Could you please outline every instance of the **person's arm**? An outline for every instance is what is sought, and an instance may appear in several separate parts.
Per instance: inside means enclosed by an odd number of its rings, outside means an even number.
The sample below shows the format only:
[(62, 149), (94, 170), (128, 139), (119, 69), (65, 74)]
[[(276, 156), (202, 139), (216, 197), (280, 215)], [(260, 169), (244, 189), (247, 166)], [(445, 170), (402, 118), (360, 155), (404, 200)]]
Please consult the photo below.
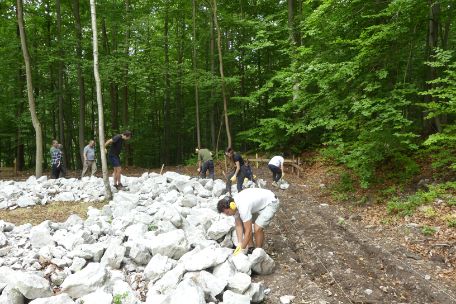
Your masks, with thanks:
[(87, 162), (87, 152), (88, 152), (86, 148), (84, 148), (83, 156), (84, 160), (84, 162)]
[(250, 221), (243, 222), (244, 232), (243, 240), (242, 241), (241, 245), (241, 249), (246, 249), (249, 243), (252, 238), (252, 220), (248, 220)]
[(283, 178), (285, 174), (284, 171), (284, 159), (281, 163), (281, 166), (282, 176)]
[(201, 156), (198, 152), (198, 167), (197, 171), (199, 172), (201, 171), (202, 163)]
[(241, 245), (243, 241), (243, 224), (239, 216), (235, 216), (235, 226), (236, 234), (238, 241), (238, 245)]
[(113, 140), (112, 142), (112, 138), (107, 141), (106, 142), (104, 145), (105, 153), (107, 153), (107, 146), (111, 144), (112, 144)]

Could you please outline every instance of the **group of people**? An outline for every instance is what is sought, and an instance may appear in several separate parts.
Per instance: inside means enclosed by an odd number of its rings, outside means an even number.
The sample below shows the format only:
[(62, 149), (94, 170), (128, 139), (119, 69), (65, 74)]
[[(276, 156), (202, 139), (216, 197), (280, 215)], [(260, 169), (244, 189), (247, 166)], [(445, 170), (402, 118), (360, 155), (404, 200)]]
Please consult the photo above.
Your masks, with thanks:
[[(108, 159), (114, 169), (113, 173), (114, 187), (118, 189), (123, 189), (124, 187), (121, 183), (121, 167), (120, 154), (123, 142), (130, 139), (132, 135), (131, 131), (126, 131), (121, 134), (116, 135), (104, 143), (104, 149), (105, 153), (108, 153)], [(62, 146), (57, 140), (53, 140), (50, 150), (51, 162), (52, 167), (51, 172), (51, 178), (55, 178), (64, 177), (66, 171), (64, 166)], [(95, 140), (90, 140), (83, 150), (83, 168), (81, 178), (84, 177), (89, 168), (91, 169), (91, 176), (95, 175), (97, 168), (95, 150)], [(110, 145), (109, 154), (107, 149)]]
[[(243, 189), (243, 183), (245, 178), (253, 180), (253, 173), (248, 163), (242, 158), (241, 154), (228, 147), (224, 154), (233, 162), (234, 168), (231, 173), (227, 175), (226, 188), (227, 196), (218, 201), (217, 208), (218, 212), (235, 217), (235, 227), (238, 243), (233, 253), (235, 256), (241, 252), (250, 253), (256, 248), (262, 248), (264, 244), (264, 229), (268, 227), (279, 207), (280, 203), (276, 195), (270, 190), (258, 188)], [(130, 140), (133, 134), (129, 131), (125, 131), (104, 142), (104, 152), (108, 154), (108, 159), (114, 169), (113, 173), (114, 187), (120, 190), (125, 188), (121, 182), (121, 164), (120, 155), (124, 141)], [(198, 155), (198, 171), (201, 177), (205, 178), (209, 170), (208, 178), (215, 179), (215, 171), (212, 153), (207, 149), (196, 149), (195, 151)], [(52, 167), (52, 178), (59, 178), (64, 168), (62, 146), (54, 139), (50, 150)], [(97, 170), (95, 152), (95, 140), (90, 140), (83, 150), (83, 168), (81, 178), (85, 175), (88, 169), (91, 168), (91, 175), (95, 174)], [(272, 173), (273, 185), (277, 185), (278, 181), (284, 176), (284, 159), (281, 155), (272, 157), (267, 166)], [(237, 184), (237, 192), (233, 197), (231, 193), (232, 182)]]

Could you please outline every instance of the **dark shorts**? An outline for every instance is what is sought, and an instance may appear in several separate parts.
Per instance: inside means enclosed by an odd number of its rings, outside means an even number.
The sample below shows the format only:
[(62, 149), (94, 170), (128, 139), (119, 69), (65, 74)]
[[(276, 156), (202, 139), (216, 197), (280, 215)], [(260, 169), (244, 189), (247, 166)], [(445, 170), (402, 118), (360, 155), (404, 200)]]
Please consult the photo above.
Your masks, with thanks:
[(121, 166), (120, 157), (115, 155), (109, 154), (108, 157), (110, 162), (113, 167), (119, 167)]

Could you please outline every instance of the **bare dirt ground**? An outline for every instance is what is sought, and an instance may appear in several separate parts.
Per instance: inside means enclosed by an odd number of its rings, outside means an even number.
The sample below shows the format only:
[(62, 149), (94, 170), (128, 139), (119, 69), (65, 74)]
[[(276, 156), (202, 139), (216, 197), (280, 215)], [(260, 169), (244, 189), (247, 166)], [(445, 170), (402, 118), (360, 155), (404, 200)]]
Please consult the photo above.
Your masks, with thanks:
[[(290, 295), (295, 297), (293, 303), (456, 303), (455, 269), (456, 243), (456, 228), (443, 230), (444, 232), (430, 237), (421, 235), (413, 225), (407, 226), (409, 222), (419, 222), (420, 219), (411, 218), (406, 220), (392, 217), (386, 214), (384, 204), (375, 204), (359, 207), (354, 204), (337, 202), (331, 197), (329, 189), (333, 181), (327, 167), (317, 163), (306, 167), (300, 178), (288, 172), (286, 178), (290, 183), (290, 189), (280, 190), (271, 186), (270, 172), (264, 165), (254, 171), (258, 178), (262, 178), (268, 181), (267, 187), (274, 191), (281, 200), (281, 207), (270, 226), (266, 231), (266, 243), (265, 250), (276, 260), (276, 270), (272, 275), (254, 277), (254, 281), (262, 281), (270, 291), (266, 300), (266, 304), (280, 303), (280, 296)], [(193, 167), (167, 167), (164, 171), (170, 170), (189, 175), (197, 175)], [(129, 168), (122, 173), (131, 176), (141, 174), (147, 170), (138, 168)], [(27, 214), (22, 214), (18, 217), (22, 221), (27, 222)], [(52, 213), (43, 212), (43, 216), (52, 220)], [(223, 170), (221, 163), (216, 170), (216, 174)], [(69, 176), (78, 177), (78, 172), (70, 172)], [(84, 212), (67, 210), (67, 214)], [(158, 173), (161, 169), (149, 170)]]
[[(456, 303), (456, 289), (454, 283), (454, 265), (448, 255), (432, 260), (427, 256), (422, 256), (424, 251), (412, 246), (410, 231), (403, 232), (403, 226), (383, 225), (379, 223), (378, 210), (373, 211), (369, 208), (348, 206), (333, 201), (328, 194), (328, 175), (324, 167), (316, 165), (306, 168), (302, 178), (288, 174), (286, 178), (292, 186), (286, 190), (270, 189), (276, 192), (281, 200), (281, 208), (275, 217), (273, 223), (266, 232), (266, 251), (273, 256), (277, 264), (275, 273), (268, 276), (257, 276), (255, 280), (264, 282), (271, 290), (266, 303), (280, 303), (280, 297), (286, 295), (295, 296), (293, 303)], [(446, 250), (446, 254), (454, 254), (455, 229), (443, 242), (454, 250)], [(258, 169), (254, 172), (260, 177), (267, 178), (269, 188), (271, 179), (266, 169)], [(385, 209), (385, 205), (371, 207), (381, 210)], [(427, 252), (433, 252), (431, 247)]]

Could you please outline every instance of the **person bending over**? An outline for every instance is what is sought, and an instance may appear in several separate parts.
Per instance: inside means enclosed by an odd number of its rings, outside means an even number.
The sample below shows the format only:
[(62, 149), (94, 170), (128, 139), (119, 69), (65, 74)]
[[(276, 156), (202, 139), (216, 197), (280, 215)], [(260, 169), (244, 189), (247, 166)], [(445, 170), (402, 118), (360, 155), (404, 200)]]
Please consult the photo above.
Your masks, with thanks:
[(227, 196), (220, 200), (217, 205), (218, 212), (235, 217), (235, 227), (238, 240), (238, 244), (233, 254), (236, 255), (241, 251), (250, 253), (253, 248), (252, 234), (254, 237), (255, 247), (262, 248), (264, 244), (264, 229), (267, 228), (279, 207), (280, 203), (275, 194), (270, 190), (258, 188), (248, 188), (237, 194), (232, 197)]
[(104, 145), (106, 154), (107, 150), (107, 146), (111, 145), (108, 156), (108, 158), (114, 170), (113, 173), (114, 187), (118, 189), (122, 189), (125, 187), (121, 183), (121, 168), (120, 153), (122, 149), (122, 145), (124, 141), (131, 139), (132, 133), (129, 131), (125, 131), (121, 134), (118, 134), (113, 137), (107, 141)]

